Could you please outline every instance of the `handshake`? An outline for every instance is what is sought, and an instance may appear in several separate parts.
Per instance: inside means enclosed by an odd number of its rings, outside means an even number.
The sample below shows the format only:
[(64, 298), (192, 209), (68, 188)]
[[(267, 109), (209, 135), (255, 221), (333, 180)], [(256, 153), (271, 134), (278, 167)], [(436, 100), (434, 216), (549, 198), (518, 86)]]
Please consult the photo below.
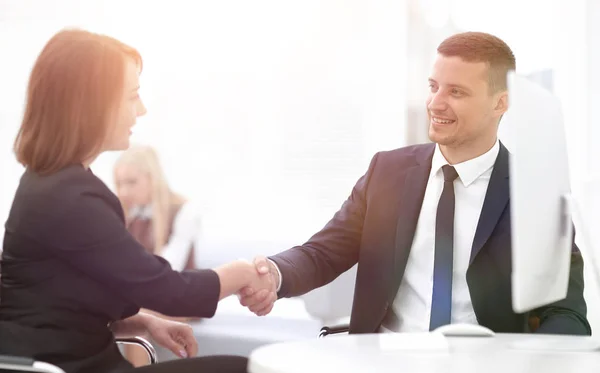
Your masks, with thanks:
[(253, 266), (252, 276), (250, 276), (250, 282), (237, 293), (241, 305), (246, 307), (258, 316), (264, 316), (270, 313), (277, 298), (277, 289), (279, 288), (281, 280), (279, 272), (273, 263), (264, 257), (260, 256), (254, 259), (251, 265)]

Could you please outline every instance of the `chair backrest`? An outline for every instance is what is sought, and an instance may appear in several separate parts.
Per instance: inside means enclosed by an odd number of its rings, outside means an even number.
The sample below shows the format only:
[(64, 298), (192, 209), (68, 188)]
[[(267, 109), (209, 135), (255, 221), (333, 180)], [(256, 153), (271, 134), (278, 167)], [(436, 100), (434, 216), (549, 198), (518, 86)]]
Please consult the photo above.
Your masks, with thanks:
[(320, 288), (314, 290), (302, 296), (307, 312), (312, 316), (321, 320), (323, 325), (336, 324), (343, 320), (349, 319), (351, 313), (356, 277), (357, 266), (356, 265), (341, 275), (331, 283)]

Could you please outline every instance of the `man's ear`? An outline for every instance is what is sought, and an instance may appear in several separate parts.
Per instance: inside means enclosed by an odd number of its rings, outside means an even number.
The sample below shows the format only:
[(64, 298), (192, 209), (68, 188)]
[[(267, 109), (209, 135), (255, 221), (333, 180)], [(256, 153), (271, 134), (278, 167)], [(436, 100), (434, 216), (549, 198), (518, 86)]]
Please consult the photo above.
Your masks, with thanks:
[(499, 118), (500, 117), (507, 111), (509, 107), (508, 96), (508, 91), (504, 91), (497, 93), (495, 99), (496, 104), (494, 110)]

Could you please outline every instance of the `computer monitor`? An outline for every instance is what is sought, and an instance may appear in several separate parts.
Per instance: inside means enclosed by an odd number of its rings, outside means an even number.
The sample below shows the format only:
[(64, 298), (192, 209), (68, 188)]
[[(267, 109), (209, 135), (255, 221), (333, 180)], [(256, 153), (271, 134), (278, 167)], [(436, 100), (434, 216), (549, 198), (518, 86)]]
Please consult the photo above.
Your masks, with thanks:
[(564, 124), (560, 100), (550, 92), (524, 77), (512, 72), (508, 74), (509, 109), (501, 123), (507, 136), (511, 155), (509, 173), (511, 219), (512, 223), (512, 299), (514, 311), (521, 313), (565, 298), (567, 294), (573, 231), (567, 149)]

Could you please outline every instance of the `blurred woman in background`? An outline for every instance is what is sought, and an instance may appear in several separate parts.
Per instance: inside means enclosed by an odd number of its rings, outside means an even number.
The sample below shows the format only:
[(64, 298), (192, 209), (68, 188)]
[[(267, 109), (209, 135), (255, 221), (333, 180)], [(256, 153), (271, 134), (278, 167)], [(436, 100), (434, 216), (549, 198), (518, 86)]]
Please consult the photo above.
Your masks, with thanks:
[[(178, 271), (196, 268), (195, 261), (195, 242), (200, 230), (200, 217), (195, 207), (183, 197), (172, 190), (167, 181), (160, 163), (158, 155), (153, 147), (139, 145), (131, 147), (120, 155), (114, 167), (114, 180), (116, 191), (124, 211), (127, 229), (146, 249), (149, 253), (163, 257), (168, 261), (173, 269)], [(147, 354), (143, 348), (133, 345), (125, 345), (124, 351), (127, 358), (134, 366), (139, 367), (148, 364)], [(169, 317), (147, 310), (143, 311), (165, 318)], [(190, 321), (190, 318), (169, 318), (179, 321)]]
[(133, 146), (124, 152), (117, 161), (114, 167), (114, 179), (117, 195), (123, 207), (126, 220), (127, 229), (150, 253), (164, 257), (175, 270), (195, 269), (195, 244), (201, 228), (200, 216), (195, 206), (183, 197), (172, 190), (167, 182), (156, 151), (151, 146)]

